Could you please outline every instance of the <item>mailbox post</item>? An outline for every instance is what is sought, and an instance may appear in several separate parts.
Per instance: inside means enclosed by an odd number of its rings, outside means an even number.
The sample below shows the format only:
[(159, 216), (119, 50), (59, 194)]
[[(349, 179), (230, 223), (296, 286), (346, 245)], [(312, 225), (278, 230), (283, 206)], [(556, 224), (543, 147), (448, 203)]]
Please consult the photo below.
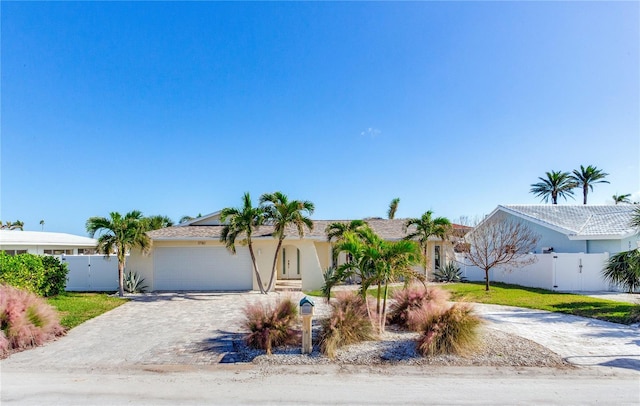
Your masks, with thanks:
[(312, 320), (314, 308), (314, 302), (305, 296), (300, 302), (300, 313), (303, 319), (302, 340), (302, 354), (310, 354), (312, 351)]

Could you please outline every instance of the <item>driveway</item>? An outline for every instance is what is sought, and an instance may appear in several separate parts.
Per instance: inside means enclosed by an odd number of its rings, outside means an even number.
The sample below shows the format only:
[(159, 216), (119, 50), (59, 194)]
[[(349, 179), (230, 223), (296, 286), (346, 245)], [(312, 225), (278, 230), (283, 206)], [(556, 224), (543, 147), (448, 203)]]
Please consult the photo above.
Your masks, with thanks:
[[(548, 313), (479, 305), (480, 313), (496, 327), (517, 333), (547, 346), (572, 361), (584, 359), (584, 352), (575, 352), (584, 346), (583, 338), (590, 342), (588, 362), (581, 364), (601, 366), (568, 370), (517, 368), (377, 367), (320, 365), (308, 366), (259, 366), (235, 362), (233, 343), (241, 331), (239, 315), (245, 304), (277, 298), (251, 293), (234, 294), (191, 293), (175, 294), (168, 293), (139, 297), (70, 331), (66, 337), (42, 347), (16, 354), (0, 362), (0, 400), (3, 405), (18, 404), (78, 405), (151, 404), (421, 404), (427, 403), (450, 404), (595, 404), (605, 402), (620, 404), (637, 404), (640, 400), (638, 384), (638, 331), (628, 327), (551, 317)], [(533, 334), (551, 328), (555, 331), (546, 335)], [(325, 305), (317, 302), (321, 313)], [(575, 346), (560, 345), (575, 341)]]

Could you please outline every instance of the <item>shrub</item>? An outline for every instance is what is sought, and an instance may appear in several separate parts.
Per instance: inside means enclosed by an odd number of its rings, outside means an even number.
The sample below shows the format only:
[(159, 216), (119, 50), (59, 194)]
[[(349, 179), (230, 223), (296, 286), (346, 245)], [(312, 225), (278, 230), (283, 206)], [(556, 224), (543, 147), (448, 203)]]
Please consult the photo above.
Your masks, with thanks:
[(446, 265), (435, 270), (434, 275), (435, 281), (440, 282), (466, 282), (467, 278), (463, 277), (460, 267), (456, 266), (453, 262), (448, 262)]
[(335, 357), (336, 350), (343, 346), (363, 341), (375, 339), (374, 330), (368, 314), (366, 302), (358, 295), (352, 292), (342, 292), (336, 295), (336, 299), (330, 303), (331, 309), (331, 313), (330, 317), (321, 321), (321, 331), (319, 339), (321, 351), (331, 358)]
[(46, 297), (55, 296), (65, 291), (67, 280), (68, 271), (69, 272), (67, 263), (63, 262), (58, 258), (53, 256), (42, 256), (41, 260), (45, 270), (44, 280), (39, 293)]
[(296, 342), (298, 338), (298, 334), (292, 327), (297, 318), (297, 304), (293, 302), (290, 298), (279, 300), (275, 307), (259, 304), (250, 304), (245, 307), (245, 327), (250, 331), (245, 338), (247, 345), (253, 348), (264, 349), (268, 355), (272, 355), (272, 348), (283, 345), (292, 344)]
[(144, 278), (140, 277), (136, 272), (131, 271), (124, 273), (124, 285), (123, 287), (126, 292), (131, 293), (144, 293), (148, 287), (147, 285), (144, 285)]
[(42, 294), (42, 287), (45, 281), (45, 269), (42, 262), (42, 257), (34, 254), (21, 254), (13, 256), (8, 255), (4, 251), (0, 251), (0, 283), (4, 283), (15, 287), (21, 289), (38, 294)]
[(602, 272), (602, 274), (605, 280), (613, 284), (619, 285), (627, 290), (628, 293), (632, 293), (640, 288), (640, 250), (636, 249), (631, 251), (621, 252), (612, 256), (611, 256)]
[(11, 350), (26, 348), (39, 345), (64, 333), (64, 329), (60, 325), (58, 315), (54, 308), (48, 304), (41, 298), (32, 293), (6, 285), (0, 285), (0, 356), (4, 356)]
[(434, 287), (427, 288), (423, 285), (412, 285), (404, 289), (396, 291), (393, 295), (393, 302), (390, 307), (389, 313), (387, 317), (390, 324), (394, 324), (414, 330), (418, 327), (417, 325), (420, 319), (424, 318), (425, 314), (429, 314), (440, 311), (447, 307), (447, 302), (450, 297), (450, 293), (442, 289)]
[(447, 354), (465, 355), (477, 347), (477, 331), (481, 321), (472, 311), (471, 305), (458, 303), (441, 312), (432, 313), (422, 312), (423, 319), (419, 326), (419, 330), (421, 335), (417, 343), (417, 351), (424, 356)]

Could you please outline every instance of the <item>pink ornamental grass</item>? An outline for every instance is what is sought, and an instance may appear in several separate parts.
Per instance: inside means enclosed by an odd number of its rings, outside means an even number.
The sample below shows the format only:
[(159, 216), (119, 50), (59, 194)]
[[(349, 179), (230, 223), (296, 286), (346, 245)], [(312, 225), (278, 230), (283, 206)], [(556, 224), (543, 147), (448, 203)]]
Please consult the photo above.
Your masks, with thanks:
[(56, 310), (43, 299), (31, 293), (6, 285), (0, 285), (0, 355), (5, 356), (11, 351), (24, 349), (34, 346), (38, 346), (65, 333), (59, 322), (59, 317)]

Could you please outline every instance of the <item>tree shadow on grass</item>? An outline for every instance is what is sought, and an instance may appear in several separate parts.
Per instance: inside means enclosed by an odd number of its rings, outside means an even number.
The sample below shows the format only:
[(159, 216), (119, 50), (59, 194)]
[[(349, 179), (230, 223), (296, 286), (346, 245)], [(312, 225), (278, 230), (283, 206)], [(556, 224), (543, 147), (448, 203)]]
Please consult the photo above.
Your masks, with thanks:
[(560, 312), (576, 316), (591, 318), (621, 324), (627, 324), (631, 323), (630, 314), (634, 305), (626, 303), (614, 303), (580, 302), (566, 302), (551, 305), (552, 308)]

